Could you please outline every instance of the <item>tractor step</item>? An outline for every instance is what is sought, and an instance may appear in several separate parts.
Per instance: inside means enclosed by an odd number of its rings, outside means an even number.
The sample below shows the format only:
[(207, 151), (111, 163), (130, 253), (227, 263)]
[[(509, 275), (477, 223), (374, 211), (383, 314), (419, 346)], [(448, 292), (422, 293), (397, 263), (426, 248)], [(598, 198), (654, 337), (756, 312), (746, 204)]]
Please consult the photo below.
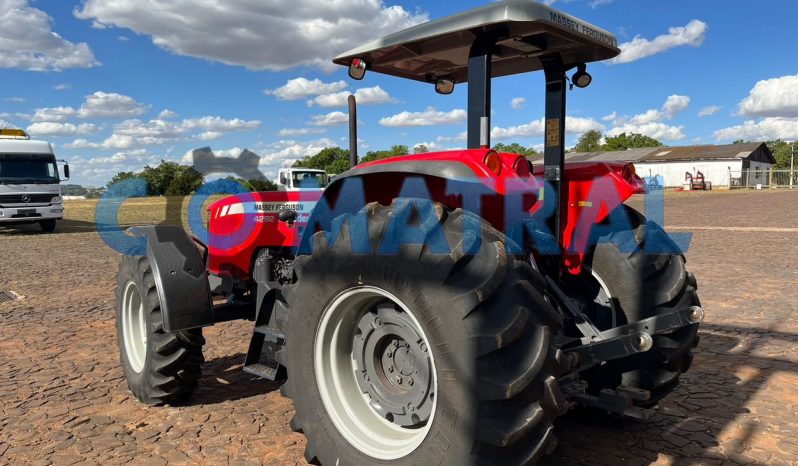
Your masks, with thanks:
[(634, 401), (646, 401), (650, 399), (650, 392), (648, 391), (627, 386), (619, 386), (615, 390), (609, 389), (602, 389), (598, 396), (594, 396), (586, 393), (579, 394), (575, 396), (575, 401), (580, 404), (602, 410), (619, 415), (623, 417), (641, 420), (648, 419), (653, 413), (654, 409), (645, 409), (634, 405)]
[(276, 380), (279, 368), (279, 364), (275, 359), (266, 363), (258, 363), (244, 366), (243, 371), (255, 375), (259, 377), (274, 381)]
[(253, 334), (245, 360), (243, 370), (248, 373), (273, 381), (285, 378), (285, 369), (281, 370), (281, 367), (276, 358), (276, 354), (285, 344), (285, 336), (274, 329), (264, 325), (254, 326)]

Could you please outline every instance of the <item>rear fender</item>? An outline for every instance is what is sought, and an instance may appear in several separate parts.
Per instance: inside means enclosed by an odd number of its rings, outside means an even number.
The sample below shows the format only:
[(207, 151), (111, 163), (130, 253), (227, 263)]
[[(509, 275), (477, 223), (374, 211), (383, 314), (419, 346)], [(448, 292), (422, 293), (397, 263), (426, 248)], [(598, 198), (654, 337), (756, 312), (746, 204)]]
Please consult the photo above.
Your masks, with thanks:
[[(397, 161), (355, 168), (337, 177), (325, 191), (310, 217), (301, 241), (299, 254), (311, 253), (311, 237), (318, 231), (333, 231), (332, 220), (344, 214), (355, 215), (365, 206), (373, 201), (387, 206), (398, 197), (429, 199), (453, 209), (462, 208), (478, 215), (500, 231), (505, 230), (505, 204), (508, 194), (503, 192), (507, 187), (506, 179), (500, 183), (469, 164), (456, 161)], [(524, 203), (527, 214), (537, 198), (537, 189), (526, 192)]]
[(172, 332), (213, 325), (212, 302), (208, 276), (202, 254), (198, 250), (196, 242), (180, 227), (168, 225), (154, 225), (129, 228), (128, 233), (146, 239), (146, 252), (156, 285), (165, 332)]
[(594, 226), (606, 221), (615, 222), (627, 220), (610, 217), (611, 213), (633, 195), (646, 193), (645, 182), (636, 174), (633, 164), (613, 163), (566, 164), (565, 178), (567, 182), (563, 234), (564, 265), (571, 274), (579, 274), (586, 254), (593, 245), (595, 238), (593, 234)]

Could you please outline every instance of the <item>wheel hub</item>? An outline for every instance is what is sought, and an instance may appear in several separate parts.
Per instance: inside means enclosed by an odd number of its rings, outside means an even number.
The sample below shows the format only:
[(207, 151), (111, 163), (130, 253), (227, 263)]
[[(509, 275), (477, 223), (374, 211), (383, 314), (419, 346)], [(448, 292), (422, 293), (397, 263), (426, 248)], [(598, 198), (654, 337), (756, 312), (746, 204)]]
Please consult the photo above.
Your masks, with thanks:
[(357, 367), (356, 376), (359, 389), (368, 397), (371, 408), (389, 421), (400, 426), (407, 427), (425, 423), (431, 415), (434, 397), (433, 378), (433, 370), (427, 346), (408, 316), (391, 303), (386, 302), (365, 313), (359, 320), (353, 338), (353, 355)]

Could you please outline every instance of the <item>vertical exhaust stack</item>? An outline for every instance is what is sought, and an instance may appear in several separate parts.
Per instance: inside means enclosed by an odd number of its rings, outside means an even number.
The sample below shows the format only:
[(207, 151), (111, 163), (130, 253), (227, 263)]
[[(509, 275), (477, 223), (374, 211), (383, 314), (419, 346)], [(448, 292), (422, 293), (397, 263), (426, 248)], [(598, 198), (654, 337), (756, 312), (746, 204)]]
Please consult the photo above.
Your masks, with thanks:
[(349, 117), (349, 129), (350, 151), (350, 168), (354, 168), (358, 164), (357, 143), (357, 113), (356, 98), (353, 94), (348, 97)]

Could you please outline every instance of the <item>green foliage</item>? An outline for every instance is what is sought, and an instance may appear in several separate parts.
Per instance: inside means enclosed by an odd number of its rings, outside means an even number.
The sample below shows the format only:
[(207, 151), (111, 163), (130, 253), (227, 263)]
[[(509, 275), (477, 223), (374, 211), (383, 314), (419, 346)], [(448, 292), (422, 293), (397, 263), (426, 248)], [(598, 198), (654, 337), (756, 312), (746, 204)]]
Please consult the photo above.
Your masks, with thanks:
[(147, 184), (147, 195), (156, 196), (166, 195), (171, 196), (182, 196), (191, 194), (199, 188), (204, 182), (204, 176), (192, 167), (179, 164), (175, 162), (162, 160), (158, 166), (154, 167), (146, 166), (143, 171), (139, 173), (127, 172), (121, 172), (114, 176), (107, 186), (110, 186), (119, 181), (130, 179), (143, 179)]
[[(333, 168), (338, 169), (344, 166), (348, 169), (349, 163), (349, 150), (344, 149), (337, 147), (331, 147), (320, 150), (319, 154), (296, 161), (292, 166), (298, 168), (306, 168), (326, 170), (329, 174)], [(334, 171), (331, 173), (340, 173), (340, 171)]]
[[(779, 169), (789, 169), (790, 167), (793, 150), (795, 151), (795, 156), (798, 157), (798, 144), (795, 142), (790, 143), (780, 139), (773, 141), (767, 141), (766, 144), (773, 154), (776, 160), (776, 164), (774, 168)], [(795, 162), (796, 166), (793, 168), (798, 168), (798, 158)]]
[(109, 187), (114, 184), (121, 181), (129, 179), (136, 179), (140, 176), (133, 172), (119, 172), (108, 182), (107, 187)]
[(660, 147), (664, 145), (661, 142), (651, 137), (636, 133), (632, 133), (628, 135), (626, 133), (622, 133), (616, 136), (605, 138), (605, 143), (600, 150), (607, 151), (617, 151), (635, 148)]
[(495, 145), (494, 144), (493, 149), (498, 152), (508, 153), (521, 155), (526, 156), (531, 156), (537, 154), (537, 151), (533, 148), (528, 148), (521, 145), (517, 143), (507, 144), (499, 143)]
[(361, 163), (369, 162), (399, 156), (406, 155), (410, 152), (408, 146), (404, 145), (393, 145), (390, 150), (384, 151), (371, 151), (367, 152), (366, 156), (361, 159), (360, 162)]
[(427, 146), (423, 144), (419, 144), (413, 148), (414, 153), (417, 154), (428, 153), (429, 151)]
[(256, 192), (277, 191), (277, 185), (272, 181), (265, 179), (253, 179), (247, 180), (243, 178), (237, 178), (229, 175), (226, 179), (237, 182), (247, 189), (252, 192)]
[(601, 140), (602, 136), (600, 132), (596, 130), (590, 130), (582, 135), (579, 139), (578, 143), (570, 150), (573, 152), (593, 152), (602, 150)]

